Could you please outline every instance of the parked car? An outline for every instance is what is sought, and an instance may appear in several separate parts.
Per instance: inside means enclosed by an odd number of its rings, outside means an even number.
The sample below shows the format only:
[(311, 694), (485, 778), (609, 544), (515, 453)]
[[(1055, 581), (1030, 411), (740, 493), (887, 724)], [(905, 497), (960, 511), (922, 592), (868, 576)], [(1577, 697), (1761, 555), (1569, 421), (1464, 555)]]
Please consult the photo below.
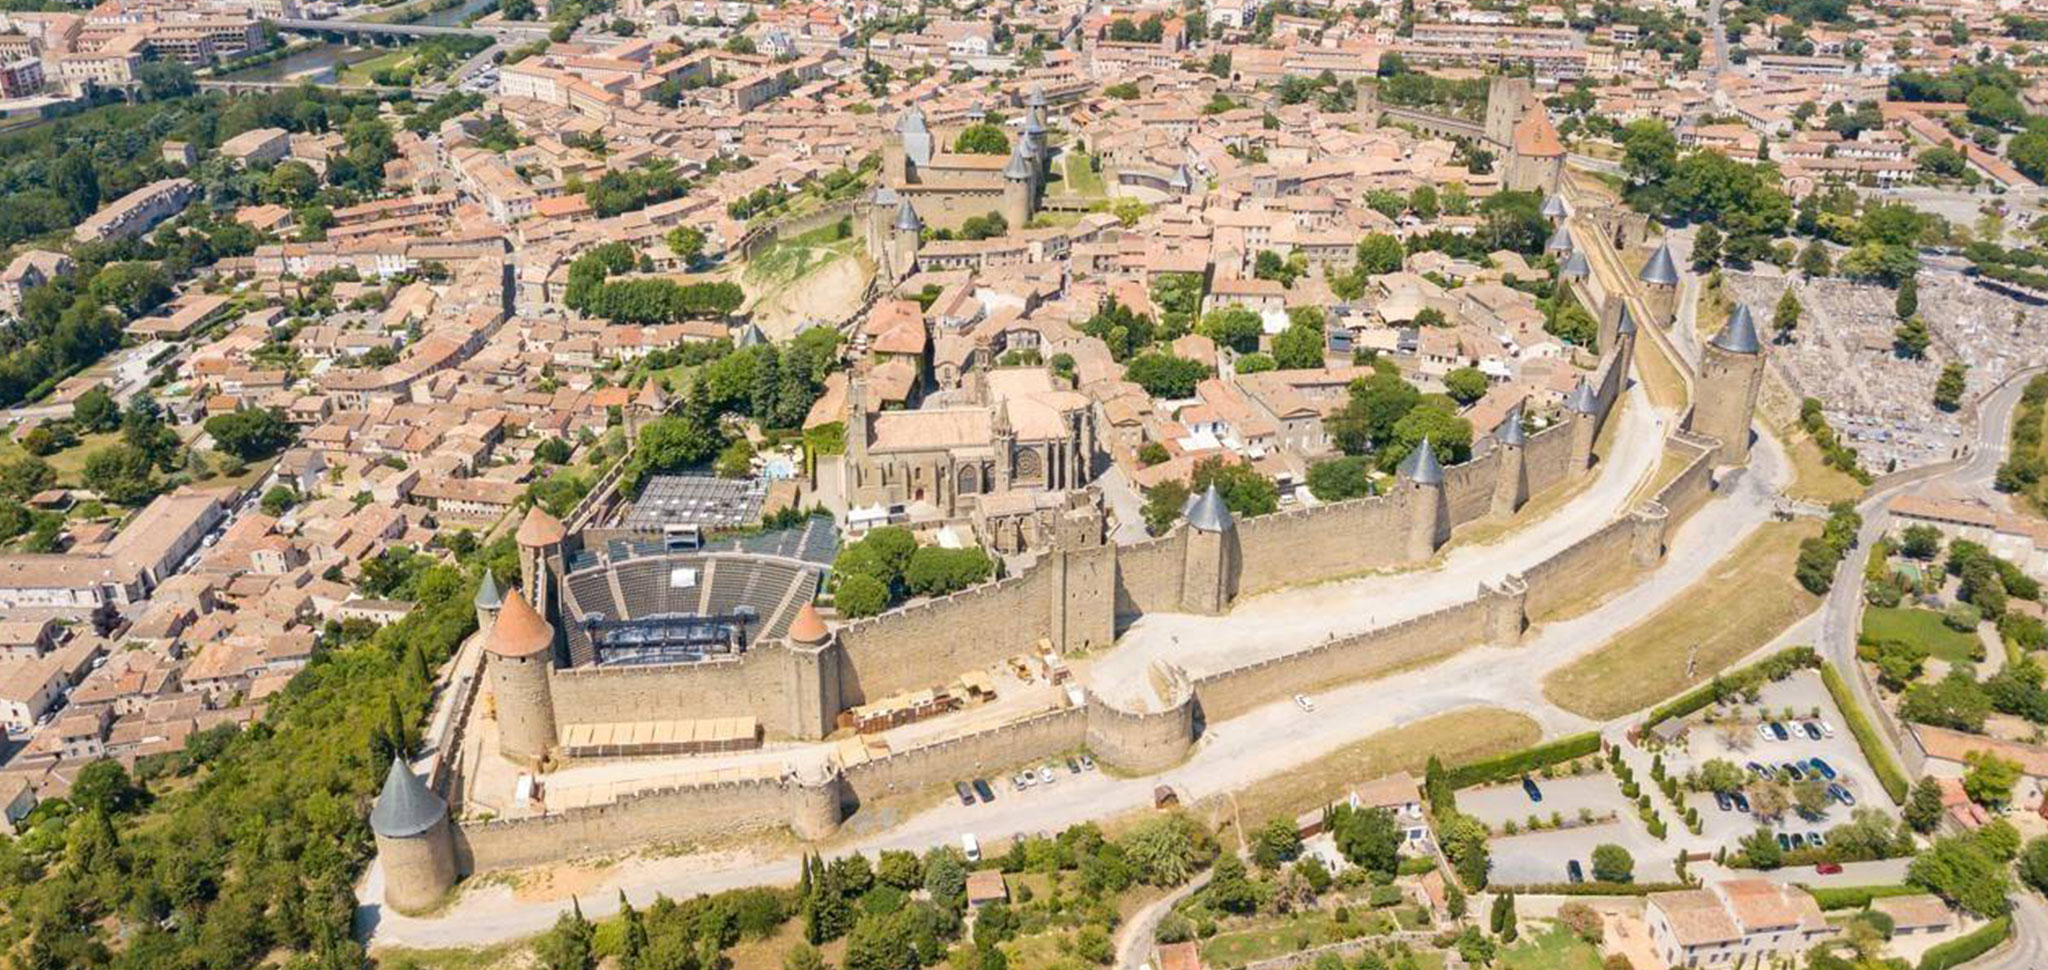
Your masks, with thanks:
[(1013, 787), (1017, 790), (1021, 791), (1030, 787), (1034, 780), (1030, 773), (1021, 773), (1013, 777), (1012, 781)]
[(1757, 732), (1760, 738), (1765, 741), (1770, 741), (1775, 740), (1770, 725), (1760, 722), (1757, 726)]
[(1813, 722), (1810, 721), (1801, 723), (1801, 727), (1810, 740), (1818, 741), (1822, 739), (1823, 735), (1818, 725)]
[(1584, 882), (1584, 873), (1580, 861), (1576, 859), (1568, 860), (1567, 867), (1567, 873), (1568, 881), (1573, 884), (1578, 884)]
[(1770, 722), (1768, 726), (1771, 733), (1776, 740), (1781, 742), (1788, 740), (1790, 736), (1788, 730), (1781, 724), (1777, 722)]
[(1829, 862), (1824, 862), (1816, 865), (1815, 870), (1817, 874), (1826, 875), (1838, 874), (1842, 872), (1842, 867), (1839, 863)]
[(1080, 756), (1079, 760), (1083, 770), (1094, 770), (1095, 764), (1091, 755), (1084, 754)]
[(1073, 758), (1070, 758), (1065, 762), (1070, 774), (1079, 774), (1082, 770), (1077, 760)]
[(1731, 811), (1733, 803), (1728, 794), (1716, 791), (1713, 795), (1718, 808), (1722, 811)]
[(1828, 785), (1828, 794), (1838, 802), (1846, 807), (1853, 807), (1856, 803), (1855, 797), (1843, 786), (1837, 783)]
[(1797, 782), (1805, 779), (1806, 773), (1795, 763), (1788, 762), (1780, 766), (1781, 768), (1791, 781)]
[(1835, 735), (1835, 730), (1831, 723), (1825, 720), (1820, 720), (1818, 723), (1825, 738), (1833, 738)]
[(1729, 795), (1739, 812), (1746, 814), (1751, 812), (1750, 804), (1744, 793), (1738, 791)]
[(1313, 701), (1304, 694), (1296, 694), (1292, 697), (1294, 702), (1303, 712), (1312, 712), (1316, 709)]
[(992, 787), (986, 779), (978, 778), (973, 781), (972, 786), (975, 792), (983, 802), (992, 802), (996, 798)]
[(1803, 833), (1793, 833), (1790, 837), (1791, 846), (1796, 849), (1802, 848), (1806, 848), (1806, 839)]
[(1522, 787), (1529, 800), (1539, 803), (1543, 800), (1543, 794), (1540, 788), (1533, 779), (1525, 774), (1521, 780)]
[(1782, 851), (1789, 851), (1792, 847), (1791, 838), (1786, 833), (1780, 832), (1776, 834), (1776, 838), (1780, 846)]
[(1826, 843), (1822, 832), (1816, 831), (1808, 834), (1807, 839), (1809, 847), (1818, 848), (1824, 847)]
[(1760, 778), (1768, 780), (1772, 777), (1772, 771), (1766, 766), (1754, 761), (1746, 762), (1746, 768), (1753, 774)]
[(1041, 768), (1039, 774), (1039, 782), (1046, 784), (1053, 784), (1056, 780), (1054, 769), (1051, 765), (1046, 765)]
[(1810, 768), (1828, 781), (1834, 781), (1838, 775), (1837, 771), (1823, 759), (1817, 756), (1809, 759), (1807, 763)]
[(957, 797), (963, 806), (970, 806), (976, 803), (975, 794), (965, 782), (955, 782), (955, 788)]

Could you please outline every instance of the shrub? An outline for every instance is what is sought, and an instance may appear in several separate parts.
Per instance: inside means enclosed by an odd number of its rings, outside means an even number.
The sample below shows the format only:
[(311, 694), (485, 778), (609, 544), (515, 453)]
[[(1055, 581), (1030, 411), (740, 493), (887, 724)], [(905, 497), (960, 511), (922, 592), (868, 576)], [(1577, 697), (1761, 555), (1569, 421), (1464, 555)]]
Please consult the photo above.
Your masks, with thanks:
[(1806, 887), (1822, 910), (1865, 909), (1874, 899), (1919, 894), (1926, 891), (1918, 887), (1905, 885), (1871, 885), (1867, 886), (1833, 887)]
[(1916, 970), (1947, 970), (1967, 963), (1988, 952), (2005, 941), (2011, 932), (2011, 916), (2000, 916), (1971, 933), (1931, 948), (1924, 954)]
[(1820, 666), (1821, 676), (1844, 721), (1885, 792), (1895, 805), (1904, 805), (1910, 785), (1903, 772), (1891, 757), (1862, 708), (1832, 664), (1823, 662)]
[(1461, 789), (1480, 784), (1503, 781), (1552, 765), (1595, 753), (1601, 748), (1597, 732), (1587, 732), (1494, 758), (1452, 768), (1445, 774), (1451, 789)]

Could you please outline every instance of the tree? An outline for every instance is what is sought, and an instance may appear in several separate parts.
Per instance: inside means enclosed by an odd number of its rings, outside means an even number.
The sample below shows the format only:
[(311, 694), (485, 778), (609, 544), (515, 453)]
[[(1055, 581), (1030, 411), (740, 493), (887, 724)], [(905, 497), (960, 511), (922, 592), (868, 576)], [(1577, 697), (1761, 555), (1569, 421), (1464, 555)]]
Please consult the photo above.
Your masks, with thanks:
[(1406, 251), (1399, 238), (1383, 233), (1370, 233), (1361, 239), (1355, 250), (1356, 270), (1365, 276), (1380, 275), (1399, 271), (1405, 261)]
[(1400, 825), (1390, 812), (1382, 808), (1353, 809), (1347, 804), (1341, 804), (1329, 810), (1330, 825), (1337, 848), (1347, 860), (1369, 871), (1392, 874), (1398, 870), (1398, 850), (1404, 838)]
[(1594, 848), (1591, 855), (1592, 871), (1595, 879), (1602, 882), (1628, 883), (1633, 880), (1634, 857), (1624, 848), (1613, 843), (1603, 843)]
[(1253, 839), (1252, 860), (1263, 869), (1272, 870), (1287, 862), (1293, 861), (1300, 854), (1301, 842), (1298, 831), (1292, 820), (1284, 817), (1274, 817), (1258, 830)]
[(2016, 762), (1985, 752), (1970, 752), (1965, 759), (1969, 767), (1963, 779), (1963, 787), (1966, 794), (1978, 804), (1998, 809), (2010, 802), (2013, 790), (2021, 774), (2021, 766)]
[(1723, 240), (1722, 233), (1712, 224), (1707, 224), (1700, 227), (1695, 236), (1692, 261), (1696, 270), (1704, 271), (1720, 266), (1723, 258), (1722, 252)]
[(1957, 835), (1939, 839), (1913, 859), (1907, 870), (1906, 881), (1935, 893), (1970, 914), (1982, 918), (1991, 918), (2007, 912), (2011, 881), (2003, 863), (1972, 835)]
[(154, 463), (146, 453), (126, 443), (117, 443), (98, 450), (88, 456), (82, 471), (83, 483), (107, 500), (121, 505), (138, 506), (154, 497), (161, 487), (154, 470)]
[(1800, 257), (1800, 270), (1809, 280), (1830, 276), (1833, 270), (1832, 262), (1825, 244), (1816, 239), (1810, 242), (1803, 250)]
[(1700, 783), (1709, 791), (1725, 794), (1740, 790), (1747, 782), (1747, 775), (1743, 768), (1728, 760), (1718, 758), (1711, 759), (1700, 767)]
[(1146, 818), (1133, 827), (1117, 842), (1138, 879), (1145, 884), (1162, 887), (1179, 886), (1215, 856), (1215, 845), (1195, 821), (1180, 812)]
[(1296, 322), (1273, 339), (1273, 359), (1279, 369), (1319, 369), (1325, 365), (1324, 352), (1327, 340), (1323, 324), (1318, 320)]
[(1925, 358), (1926, 351), (1931, 343), (1931, 335), (1924, 321), (1919, 316), (1913, 316), (1897, 326), (1894, 331), (1894, 351), (1901, 357), (1917, 360)]
[(1740, 847), (1752, 866), (1761, 870), (1777, 869), (1782, 863), (1782, 848), (1777, 841), (1773, 832), (1767, 828), (1759, 827), (1755, 832), (1741, 841)]
[(1951, 412), (1959, 409), (1962, 396), (1966, 389), (1966, 377), (1969, 366), (1959, 361), (1951, 361), (1945, 365), (1935, 387), (1933, 402), (1938, 409)]
[(1307, 475), (1307, 484), (1312, 495), (1320, 501), (1332, 502), (1374, 494), (1369, 471), (1372, 467), (1365, 458), (1357, 456), (1342, 456), (1321, 461), (1311, 466)]
[(2038, 892), (2048, 892), (2048, 836), (2039, 836), (2029, 841), (2019, 857), (2017, 870), (2021, 880)]
[(1197, 328), (1197, 332), (1208, 337), (1220, 347), (1227, 346), (1241, 353), (1249, 353), (1256, 350), (1263, 328), (1258, 314), (1239, 305), (1233, 305), (1212, 310), (1204, 316)]
[(818, 950), (807, 942), (799, 940), (785, 953), (782, 963), (783, 970), (830, 970)]
[(104, 813), (113, 816), (132, 810), (141, 802), (146, 793), (134, 785), (124, 767), (117, 761), (103, 758), (89, 763), (79, 772), (68, 795), (69, 802), (81, 810)]
[(55, 470), (44, 460), (33, 455), (25, 455), (19, 458), (0, 463), (0, 493), (19, 501), (25, 501), (37, 493), (52, 487), (56, 480)]
[(79, 397), (74, 404), (73, 419), (80, 429), (87, 432), (105, 432), (119, 428), (121, 419), (119, 407), (103, 387), (95, 387)]
[(271, 408), (249, 408), (215, 416), (207, 420), (204, 427), (219, 449), (246, 461), (270, 457), (291, 442), (291, 430), (281, 412)]
[(580, 905), (572, 901), (572, 910), (560, 915), (554, 927), (535, 944), (535, 952), (542, 966), (549, 970), (595, 970), (597, 963), (594, 947), (594, 928), (581, 912)]
[(904, 573), (904, 581), (913, 594), (925, 596), (945, 595), (985, 581), (994, 573), (994, 563), (980, 547), (949, 549), (936, 546), (919, 547), (911, 557)]
[(121, 262), (107, 265), (94, 275), (87, 288), (92, 298), (100, 303), (115, 306), (123, 315), (133, 318), (143, 316), (169, 300), (173, 293), (170, 279), (157, 264), (143, 262)]
[(1226, 854), (1216, 862), (1205, 895), (1210, 904), (1226, 912), (1241, 914), (1249, 913), (1256, 909), (1258, 901), (1258, 891), (1249, 878), (1242, 862), (1234, 855)]
[(1675, 136), (1666, 124), (1653, 118), (1630, 123), (1624, 130), (1622, 170), (1629, 183), (1632, 196), (1658, 191), (1676, 172), (1678, 157), (1678, 144)]
[(1447, 392), (1451, 398), (1461, 405), (1468, 405), (1480, 399), (1486, 394), (1489, 384), (1486, 375), (1476, 367), (1467, 366), (1451, 370), (1443, 379)]
[(848, 618), (857, 618), (877, 615), (888, 607), (890, 599), (888, 588), (872, 576), (860, 574), (841, 577), (834, 593), (834, 606), (840, 614)]
[(1183, 358), (1164, 352), (1149, 352), (1132, 359), (1126, 366), (1126, 378), (1144, 388), (1151, 397), (1167, 399), (1187, 398), (1194, 395), (1197, 383), (1211, 375), (1209, 369), (1200, 362)]
[(1809, 818), (1817, 818), (1825, 813), (1832, 800), (1826, 782), (1816, 777), (1810, 777), (1794, 784), (1792, 791), (1794, 804), (1800, 814)]
[(1931, 561), (1937, 557), (1942, 549), (1943, 535), (1939, 528), (1926, 524), (1916, 524), (1901, 531), (1900, 552), (1909, 557), (1923, 561)]
[(1901, 281), (1895, 295), (1894, 313), (1902, 322), (1915, 318), (1918, 309), (1917, 276), (1909, 276)]
[(1789, 342), (1800, 321), (1802, 309), (1792, 287), (1788, 284), (1776, 306), (1773, 320), (1778, 342), (1783, 343)]

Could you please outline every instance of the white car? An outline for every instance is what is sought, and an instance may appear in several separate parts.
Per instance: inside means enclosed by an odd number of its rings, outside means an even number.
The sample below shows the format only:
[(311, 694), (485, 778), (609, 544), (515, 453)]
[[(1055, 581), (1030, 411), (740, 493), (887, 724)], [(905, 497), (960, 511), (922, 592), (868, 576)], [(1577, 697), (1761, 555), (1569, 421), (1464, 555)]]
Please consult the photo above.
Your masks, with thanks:
[(1835, 730), (1831, 723), (1825, 720), (1819, 720), (1817, 722), (1825, 738), (1833, 738), (1835, 735)]
[(1771, 742), (1776, 740), (1767, 723), (1759, 723), (1757, 726), (1757, 732), (1760, 738), (1766, 742)]
[(1038, 777), (1040, 783), (1045, 784), (1053, 784), (1056, 780), (1056, 776), (1053, 767), (1048, 765), (1041, 768)]
[(1312, 712), (1316, 709), (1313, 702), (1306, 694), (1296, 694), (1292, 697), (1294, 702), (1303, 712)]

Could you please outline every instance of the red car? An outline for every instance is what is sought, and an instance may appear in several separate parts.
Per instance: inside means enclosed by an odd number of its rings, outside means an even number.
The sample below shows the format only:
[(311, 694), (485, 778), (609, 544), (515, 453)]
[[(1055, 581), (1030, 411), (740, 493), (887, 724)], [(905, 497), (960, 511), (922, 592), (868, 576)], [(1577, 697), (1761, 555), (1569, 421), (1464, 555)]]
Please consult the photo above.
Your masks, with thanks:
[(1842, 867), (1839, 863), (1831, 862), (1824, 862), (1816, 865), (1816, 873), (1824, 875), (1838, 874), (1843, 871)]

